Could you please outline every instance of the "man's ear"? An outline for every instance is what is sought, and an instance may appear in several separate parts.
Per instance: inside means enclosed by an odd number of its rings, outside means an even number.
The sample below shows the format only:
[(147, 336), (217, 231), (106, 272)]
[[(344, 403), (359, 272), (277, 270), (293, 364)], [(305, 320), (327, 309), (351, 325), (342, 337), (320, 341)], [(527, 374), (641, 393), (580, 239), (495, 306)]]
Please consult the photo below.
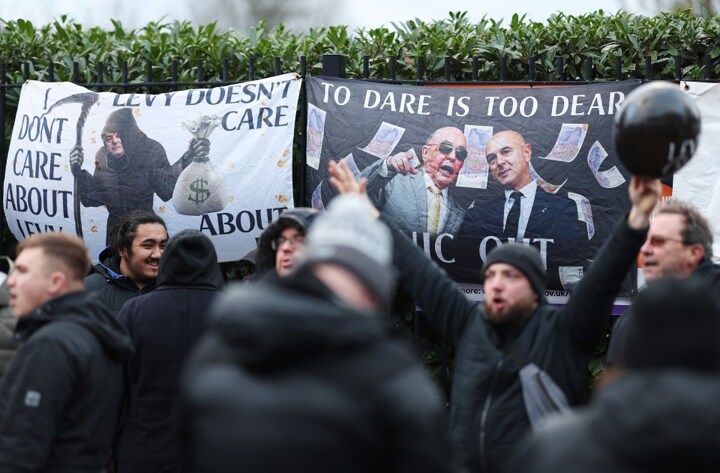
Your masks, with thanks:
[(701, 262), (705, 255), (703, 246), (698, 243), (690, 246), (691, 258), (693, 265), (696, 266)]
[(63, 293), (67, 286), (67, 275), (60, 271), (53, 271), (50, 276), (48, 285), (49, 283), (48, 291), (51, 295), (55, 296)]
[(532, 154), (532, 148), (530, 143), (525, 143), (525, 145), (523, 145), (523, 155), (526, 162), (530, 162)]
[(122, 246), (119, 250), (119, 256), (121, 260), (127, 256), (127, 249), (123, 247)]

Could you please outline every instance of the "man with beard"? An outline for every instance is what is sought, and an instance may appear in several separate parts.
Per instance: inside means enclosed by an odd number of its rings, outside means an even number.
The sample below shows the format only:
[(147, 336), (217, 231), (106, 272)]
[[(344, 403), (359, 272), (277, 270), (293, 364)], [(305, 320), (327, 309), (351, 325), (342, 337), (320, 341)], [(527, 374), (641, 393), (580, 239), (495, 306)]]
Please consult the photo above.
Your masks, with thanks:
[(168, 233), (163, 219), (151, 211), (137, 210), (124, 216), (114, 231), (112, 245), (104, 249), (99, 256), (100, 263), (93, 266), (93, 272), (85, 280), (85, 288), (89, 291), (97, 291), (100, 298), (114, 315), (117, 315), (124, 302), (139, 295), (144, 294), (154, 289), (161, 255), (168, 240)]
[(157, 194), (163, 201), (167, 201), (172, 197), (174, 188), (181, 173), (192, 161), (194, 156), (206, 153), (209, 148), (209, 141), (205, 139), (192, 139), (186, 153), (174, 164), (170, 165), (164, 148), (160, 143), (146, 136), (138, 126), (131, 108), (123, 108), (110, 113), (101, 134), (103, 145), (95, 154), (95, 164), (93, 174), (81, 169), (85, 154), (81, 146), (74, 147), (70, 154), (71, 170), (78, 184), (78, 191), (83, 205), (91, 207), (106, 206), (108, 211), (106, 244), (110, 245), (110, 232), (125, 214), (136, 209), (153, 211), (153, 195)]
[(286, 210), (277, 217), (263, 232), (259, 237), (257, 251), (257, 267), (259, 276), (264, 277), (268, 274), (274, 274), (281, 278), (289, 276), (295, 268), (296, 263), (302, 255), (304, 249), (305, 237), (311, 225), (318, 214), (318, 210), (300, 207)]
[(368, 179), (367, 190), (370, 198), (379, 210), (397, 219), (401, 229), (416, 232), (428, 232), (433, 235), (440, 233), (453, 233), (458, 230), (462, 222), (465, 210), (450, 191), (450, 186), (454, 185), (467, 156), (466, 137), (460, 129), (453, 127), (445, 127), (437, 130), (432, 134), (422, 148), (422, 159), (421, 168), (413, 149), (399, 153), (371, 164), (360, 175)]
[[(453, 377), (450, 423), (460, 460), (459, 471), (476, 472), (502, 472), (514, 447), (530, 428), (530, 419), (519, 374), (521, 368), (533, 363), (547, 374), (561, 390), (571, 406), (583, 403), (588, 399), (588, 365), (609, 324), (611, 308), (625, 275), (631, 267), (644, 240), (651, 214), (660, 196), (660, 181), (632, 177), (629, 188), (632, 207), (627, 217), (622, 219), (603, 246), (564, 308), (553, 307), (544, 298), (546, 275), (539, 253), (532, 247), (512, 242), (490, 251), (483, 268), (485, 297), (484, 310), (466, 298), (444, 272), (401, 232), (394, 230), (394, 264), (406, 288), (422, 308), (427, 320), (456, 350), (456, 364)], [(346, 186), (351, 186), (355, 179), (347, 168), (331, 166), (334, 178)]]

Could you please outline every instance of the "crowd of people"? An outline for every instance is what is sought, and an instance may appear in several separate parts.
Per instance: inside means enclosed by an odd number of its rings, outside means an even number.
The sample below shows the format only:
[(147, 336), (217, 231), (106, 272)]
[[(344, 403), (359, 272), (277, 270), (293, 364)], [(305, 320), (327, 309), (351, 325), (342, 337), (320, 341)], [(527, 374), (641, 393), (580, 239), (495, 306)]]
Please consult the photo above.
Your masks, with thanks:
[[(700, 212), (678, 200), (661, 203), (660, 181), (632, 176), (628, 189), (631, 204), (562, 308), (549, 304), (544, 295), (548, 277), (538, 250), (512, 240), (531, 226), (514, 222), (506, 242), (489, 253), (481, 268), (485, 301), (479, 306), (465, 297), (452, 280), (408, 238), (393, 214), (377, 211), (401, 193), (400, 179), (388, 193), (389, 174), (442, 181), (443, 166), (462, 161), (465, 143), (456, 129), (440, 129), (429, 138), (424, 150), (425, 169), (411, 167), (411, 156), (396, 155), (379, 164), (370, 179), (357, 180), (348, 166), (330, 163), (330, 181), (339, 193), (324, 212), (301, 208), (284, 211), (260, 236), (257, 248), (231, 268), (241, 283), (226, 284), (211, 240), (199, 231), (184, 230), (170, 236), (162, 219), (149, 210), (134, 210), (121, 217), (94, 267), (80, 238), (61, 233), (36, 234), (21, 242), (0, 293), (17, 323), (0, 324), (0, 348), (14, 354), (0, 381), (0, 472), (222, 472), (333, 471), (364, 472), (719, 471), (716, 430), (720, 417), (715, 398), (720, 392), (720, 267), (712, 263), (712, 231)], [(455, 350), (453, 382), (448, 405), (410, 345), (391, 334), (389, 312), (397, 286), (412, 295), (428, 322)], [(612, 305), (640, 253), (647, 285), (617, 322), (611, 315)], [(613, 323), (605, 382), (591, 396), (588, 364)], [(497, 145), (495, 168), (509, 166), (503, 150), (523, 149), (520, 135), (509, 133), (507, 146)], [(451, 213), (434, 215), (433, 229), (451, 225)], [(508, 195), (528, 185), (526, 178), (508, 187)], [(509, 197), (506, 214), (527, 194)]]

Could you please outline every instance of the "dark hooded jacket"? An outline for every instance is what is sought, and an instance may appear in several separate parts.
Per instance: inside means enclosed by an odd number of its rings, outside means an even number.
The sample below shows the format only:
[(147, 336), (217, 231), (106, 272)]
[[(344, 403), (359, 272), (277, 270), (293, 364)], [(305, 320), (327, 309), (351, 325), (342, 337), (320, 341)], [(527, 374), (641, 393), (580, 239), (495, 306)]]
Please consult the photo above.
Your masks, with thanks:
[(590, 407), (573, 416), (568, 416), (551, 422), (528, 442), (521, 451), (511, 471), (521, 473), (561, 472), (568, 473), (637, 473), (646, 472), (661, 473), (680, 472), (707, 473), (720, 471), (720, 436), (717, 431), (720, 424), (720, 380), (716, 374), (709, 375), (672, 370), (639, 372), (627, 372), (622, 378), (600, 391)]
[(263, 232), (259, 238), (257, 252), (255, 256), (258, 271), (261, 276), (273, 271), (275, 267), (276, 254), (276, 250), (272, 248), (272, 241), (281, 236), (282, 232), (288, 228), (293, 228), (305, 235), (308, 231), (312, 223), (318, 214), (317, 210), (310, 208), (295, 208), (286, 210), (271, 223)]
[(127, 330), (136, 349), (127, 364), (126, 375), (127, 398), (118, 438), (117, 455), (117, 473), (167, 472), (181, 471), (179, 444), (177, 440), (177, 427), (173, 421), (180, 371), (188, 355), (205, 330), (205, 312), (219, 292), (223, 281), (212, 242), (201, 233), (193, 230), (184, 230), (168, 241), (159, 264), (158, 285), (155, 291), (133, 299), (124, 305), (118, 316), (119, 321)]
[[(542, 296), (538, 306), (520, 325), (509, 327), (496, 327), (487, 320), (483, 310), (465, 297), (443, 271), (434, 264), (401, 232), (394, 230), (394, 262), (407, 289), (423, 309), (423, 313), (432, 326), (456, 349), (456, 364), (453, 378), (450, 423), (462, 471), (483, 473), (502, 471), (512, 450), (531, 427), (524, 405), (518, 373), (524, 362), (532, 362), (547, 373), (563, 391), (572, 406), (586, 402), (588, 397), (588, 365), (598, 344), (608, 329), (611, 308), (622, 282), (643, 242), (646, 231), (632, 230), (624, 220), (615, 228), (563, 309), (554, 308)], [(507, 352), (517, 351), (524, 360)], [(515, 349), (506, 349), (511, 339)], [(390, 225), (394, 223), (383, 216)]]
[(98, 297), (115, 316), (119, 313), (120, 309), (125, 302), (133, 298), (151, 291), (156, 288), (156, 281), (150, 281), (141, 289), (127, 276), (123, 275), (120, 271), (120, 264), (117, 258), (112, 256), (111, 247), (106, 247), (99, 255), (100, 263), (94, 265), (92, 273), (86, 277), (84, 282), (86, 291), (97, 292)]
[(241, 470), (255, 473), (287, 471), (308, 472), (413, 472), (450, 471), (451, 465), (444, 412), (434, 386), (406, 346), (388, 338), (382, 319), (373, 314), (361, 313), (340, 302), (329, 290), (309, 273), (279, 280), (266, 279), (255, 286), (239, 286), (225, 294), (212, 309), (212, 327), (193, 355), (183, 379), (183, 413), (186, 448), (192, 471), (221, 473)]
[(24, 343), (14, 357), (0, 385), (0, 472), (97, 472), (103, 470), (110, 460), (116, 423), (122, 399), (122, 364), (132, 350), (131, 342), (116, 320), (92, 294), (81, 291), (55, 298), (19, 320), (15, 330), (16, 338)]
[(114, 111), (109, 116), (101, 133), (116, 132), (120, 136), (125, 154), (120, 158), (109, 157), (103, 146), (96, 152), (93, 175), (83, 170), (75, 177), (82, 204), (89, 207), (107, 206), (108, 214), (106, 243), (109, 244), (109, 233), (124, 215), (133, 210), (153, 210), (153, 195), (157, 194), (163, 201), (168, 201), (172, 196), (175, 185), (181, 172), (192, 161), (185, 155), (174, 164), (170, 165), (164, 148), (160, 143), (148, 137), (139, 129), (131, 108), (125, 108)]

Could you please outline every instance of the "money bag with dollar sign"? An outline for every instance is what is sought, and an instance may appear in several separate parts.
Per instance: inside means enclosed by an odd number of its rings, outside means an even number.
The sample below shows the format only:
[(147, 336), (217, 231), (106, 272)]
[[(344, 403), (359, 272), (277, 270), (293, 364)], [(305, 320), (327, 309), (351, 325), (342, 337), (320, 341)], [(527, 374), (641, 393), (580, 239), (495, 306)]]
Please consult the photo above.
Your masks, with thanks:
[[(172, 202), (176, 211), (180, 214), (194, 216), (223, 210), (227, 202), (227, 187), (223, 176), (210, 160), (209, 153), (201, 155), (195, 155), (190, 165), (180, 174), (173, 192)], [(220, 123), (220, 119), (216, 116), (208, 116), (204, 115), (193, 121), (182, 123), (182, 128), (188, 130), (197, 139), (208, 138), (211, 133)]]

